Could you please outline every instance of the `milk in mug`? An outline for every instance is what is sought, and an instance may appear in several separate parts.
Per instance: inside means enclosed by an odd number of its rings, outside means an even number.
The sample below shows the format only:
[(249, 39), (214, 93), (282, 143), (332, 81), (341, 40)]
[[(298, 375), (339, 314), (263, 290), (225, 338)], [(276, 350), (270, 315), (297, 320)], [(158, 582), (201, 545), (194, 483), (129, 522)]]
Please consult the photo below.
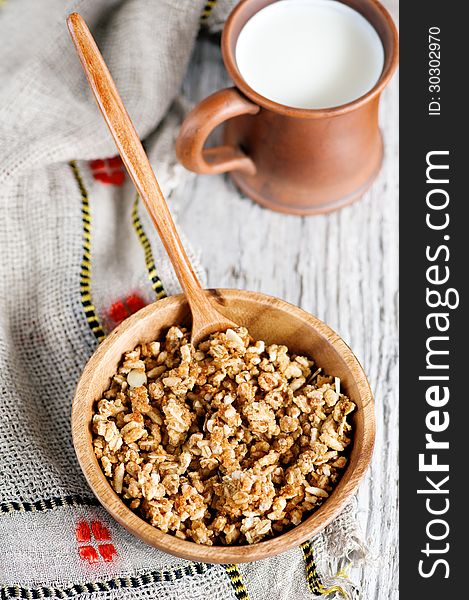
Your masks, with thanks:
[(383, 45), (374, 27), (359, 13), (346, 5), (334, 0), (279, 0), (256, 13), (245, 25), (239, 35), (236, 47), (236, 60), (239, 71), (248, 85), (259, 94), (275, 102), (294, 108), (317, 109), (336, 107), (355, 100), (372, 89), (379, 79), (383, 69), (384, 59)]

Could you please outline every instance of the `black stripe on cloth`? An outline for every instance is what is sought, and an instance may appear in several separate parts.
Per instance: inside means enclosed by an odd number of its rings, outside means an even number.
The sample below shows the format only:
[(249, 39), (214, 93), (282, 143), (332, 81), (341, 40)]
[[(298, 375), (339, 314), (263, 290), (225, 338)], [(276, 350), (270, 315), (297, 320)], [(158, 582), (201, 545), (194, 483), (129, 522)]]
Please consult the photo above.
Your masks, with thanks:
[(315, 594), (320, 595), (324, 587), (321, 579), (317, 571), (316, 565), (314, 559), (312, 546), (309, 542), (305, 542), (300, 546), (303, 553), (305, 563), (306, 571), (306, 575), (309, 587), (311, 591)]
[(250, 600), (249, 594), (246, 588), (240, 571), (237, 564), (229, 564), (224, 566), (234, 590), (235, 595), (238, 600)]
[(157, 299), (161, 299), (167, 296), (162, 283), (157, 272), (151, 245), (139, 216), (138, 210), (139, 202), (139, 196), (137, 193), (132, 210), (132, 222), (138, 238), (143, 250), (149, 279)]
[(98, 592), (107, 592), (112, 590), (127, 589), (136, 589), (148, 585), (165, 581), (176, 581), (199, 574), (204, 574), (216, 565), (197, 563), (193, 563), (186, 566), (169, 570), (164, 570), (152, 571), (130, 577), (117, 577), (104, 581), (100, 581), (77, 584), (64, 588), (42, 586), (37, 588), (32, 588), (17, 586), (6, 586), (0, 589), (2, 600), (13, 598), (30, 599), (55, 598), (68, 598), (76, 596), (80, 594)]
[(36, 500), (29, 502), (16, 501), (8, 502), (4, 502), (0, 504), (0, 513), (5, 514), (19, 512), (42, 512), (63, 507), (97, 506), (100, 504), (96, 498), (77, 495), (68, 495), (61, 497), (56, 497)]
[(341, 596), (346, 600), (349, 600), (349, 596), (343, 587), (339, 585), (334, 585), (326, 588), (317, 570), (317, 568), (313, 554), (313, 548), (310, 542), (305, 542), (300, 547), (303, 553), (306, 569), (306, 576), (309, 587), (313, 594), (323, 596), (326, 598), (334, 594)]
[(99, 343), (105, 338), (105, 334), (98, 317), (92, 301), (91, 290), (91, 273), (92, 269), (91, 258), (91, 217), (88, 193), (76, 161), (70, 161), (70, 165), (81, 196), (82, 206), (82, 224), (83, 230), (82, 234), (83, 244), (83, 250), (80, 274), (80, 292), (83, 310), (88, 324)]
[(200, 22), (203, 24), (209, 17), (212, 13), (213, 9), (217, 2), (217, 0), (207, 0), (206, 2), (200, 18)]

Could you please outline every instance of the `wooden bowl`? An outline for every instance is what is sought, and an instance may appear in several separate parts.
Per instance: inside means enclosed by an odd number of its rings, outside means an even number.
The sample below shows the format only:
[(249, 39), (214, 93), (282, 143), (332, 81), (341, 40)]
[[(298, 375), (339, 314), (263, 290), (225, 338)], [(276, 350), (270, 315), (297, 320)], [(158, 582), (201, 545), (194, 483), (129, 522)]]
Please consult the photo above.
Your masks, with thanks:
[(293, 352), (309, 356), (329, 374), (340, 377), (342, 389), (357, 406), (353, 421), (354, 433), (349, 463), (333, 493), (313, 514), (298, 526), (274, 538), (251, 545), (237, 546), (206, 546), (183, 540), (162, 532), (146, 522), (129, 509), (114, 491), (102, 471), (93, 451), (91, 424), (94, 404), (108, 387), (124, 352), (134, 348), (137, 344), (161, 338), (170, 326), (176, 324), (190, 324), (190, 314), (184, 295), (173, 296), (149, 305), (128, 319), (112, 332), (91, 357), (78, 384), (72, 410), (72, 427), (73, 441), (80, 465), (92, 490), (105, 509), (123, 526), (143, 541), (163, 551), (185, 559), (211, 563), (238, 563), (252, 561), (272, 556), (296, 546), (318, 533), (338, 515), (355, 492), (371, 460), (375, 434), (373, 397), (363, 369), (350, 349), (339, 336), (321, 321), (298, 308), (278, 299), (254, 292), (221, 289), (209, 291), (218, 299), (221, 313), (247, 328), (253, 337), (271, 343), (285, 344)]

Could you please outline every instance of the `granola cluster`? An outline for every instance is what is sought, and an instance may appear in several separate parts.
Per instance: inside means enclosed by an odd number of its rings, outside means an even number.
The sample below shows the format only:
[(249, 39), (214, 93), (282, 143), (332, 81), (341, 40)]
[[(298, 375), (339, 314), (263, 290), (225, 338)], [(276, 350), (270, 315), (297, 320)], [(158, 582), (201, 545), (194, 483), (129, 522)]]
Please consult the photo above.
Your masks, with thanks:
[(356, 406), (340, 390), (340, 380), (323, 375), (307, 357), (290, 355), (286, 346), (253, 342), (245, 327), (214, 334), (195, 349), (190, 343), (188, 330), (171, 326), (164, 341), (142, 344), (126, 354), (109, 388), (97, 403), (93, 419), (94, 451), (114, 489), (134, 511), (160, 530), (206, 545), (256, 543), (298, 524), (327, 498), (336, 484), (347, 461), (344, 451), (351, 441), (351, 425), (346, 419)]

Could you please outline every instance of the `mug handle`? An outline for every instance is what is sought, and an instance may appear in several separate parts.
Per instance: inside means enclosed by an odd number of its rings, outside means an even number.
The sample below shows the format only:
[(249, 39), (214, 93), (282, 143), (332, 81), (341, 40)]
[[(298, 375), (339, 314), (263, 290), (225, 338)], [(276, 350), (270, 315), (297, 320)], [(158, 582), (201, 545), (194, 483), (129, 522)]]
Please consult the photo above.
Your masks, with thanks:
[(247, 156), (237, 147), (227, 145), (204, 149), (204, 145), (211, 132), (219, 125), (231, 118), (247, 114), (256, 115), (261, 108), (246, 98), (236, 89), (236, 88), (232, 87), (215, 92), (200, 103), (188, 114), (183, 123), (176, 141), (176, 154), (179, 161), (189, 170), (202, 174), (217, 174), (232, 171), (240, 171), (253, 176), (256, 172), (256, 167), (252, 159)]

